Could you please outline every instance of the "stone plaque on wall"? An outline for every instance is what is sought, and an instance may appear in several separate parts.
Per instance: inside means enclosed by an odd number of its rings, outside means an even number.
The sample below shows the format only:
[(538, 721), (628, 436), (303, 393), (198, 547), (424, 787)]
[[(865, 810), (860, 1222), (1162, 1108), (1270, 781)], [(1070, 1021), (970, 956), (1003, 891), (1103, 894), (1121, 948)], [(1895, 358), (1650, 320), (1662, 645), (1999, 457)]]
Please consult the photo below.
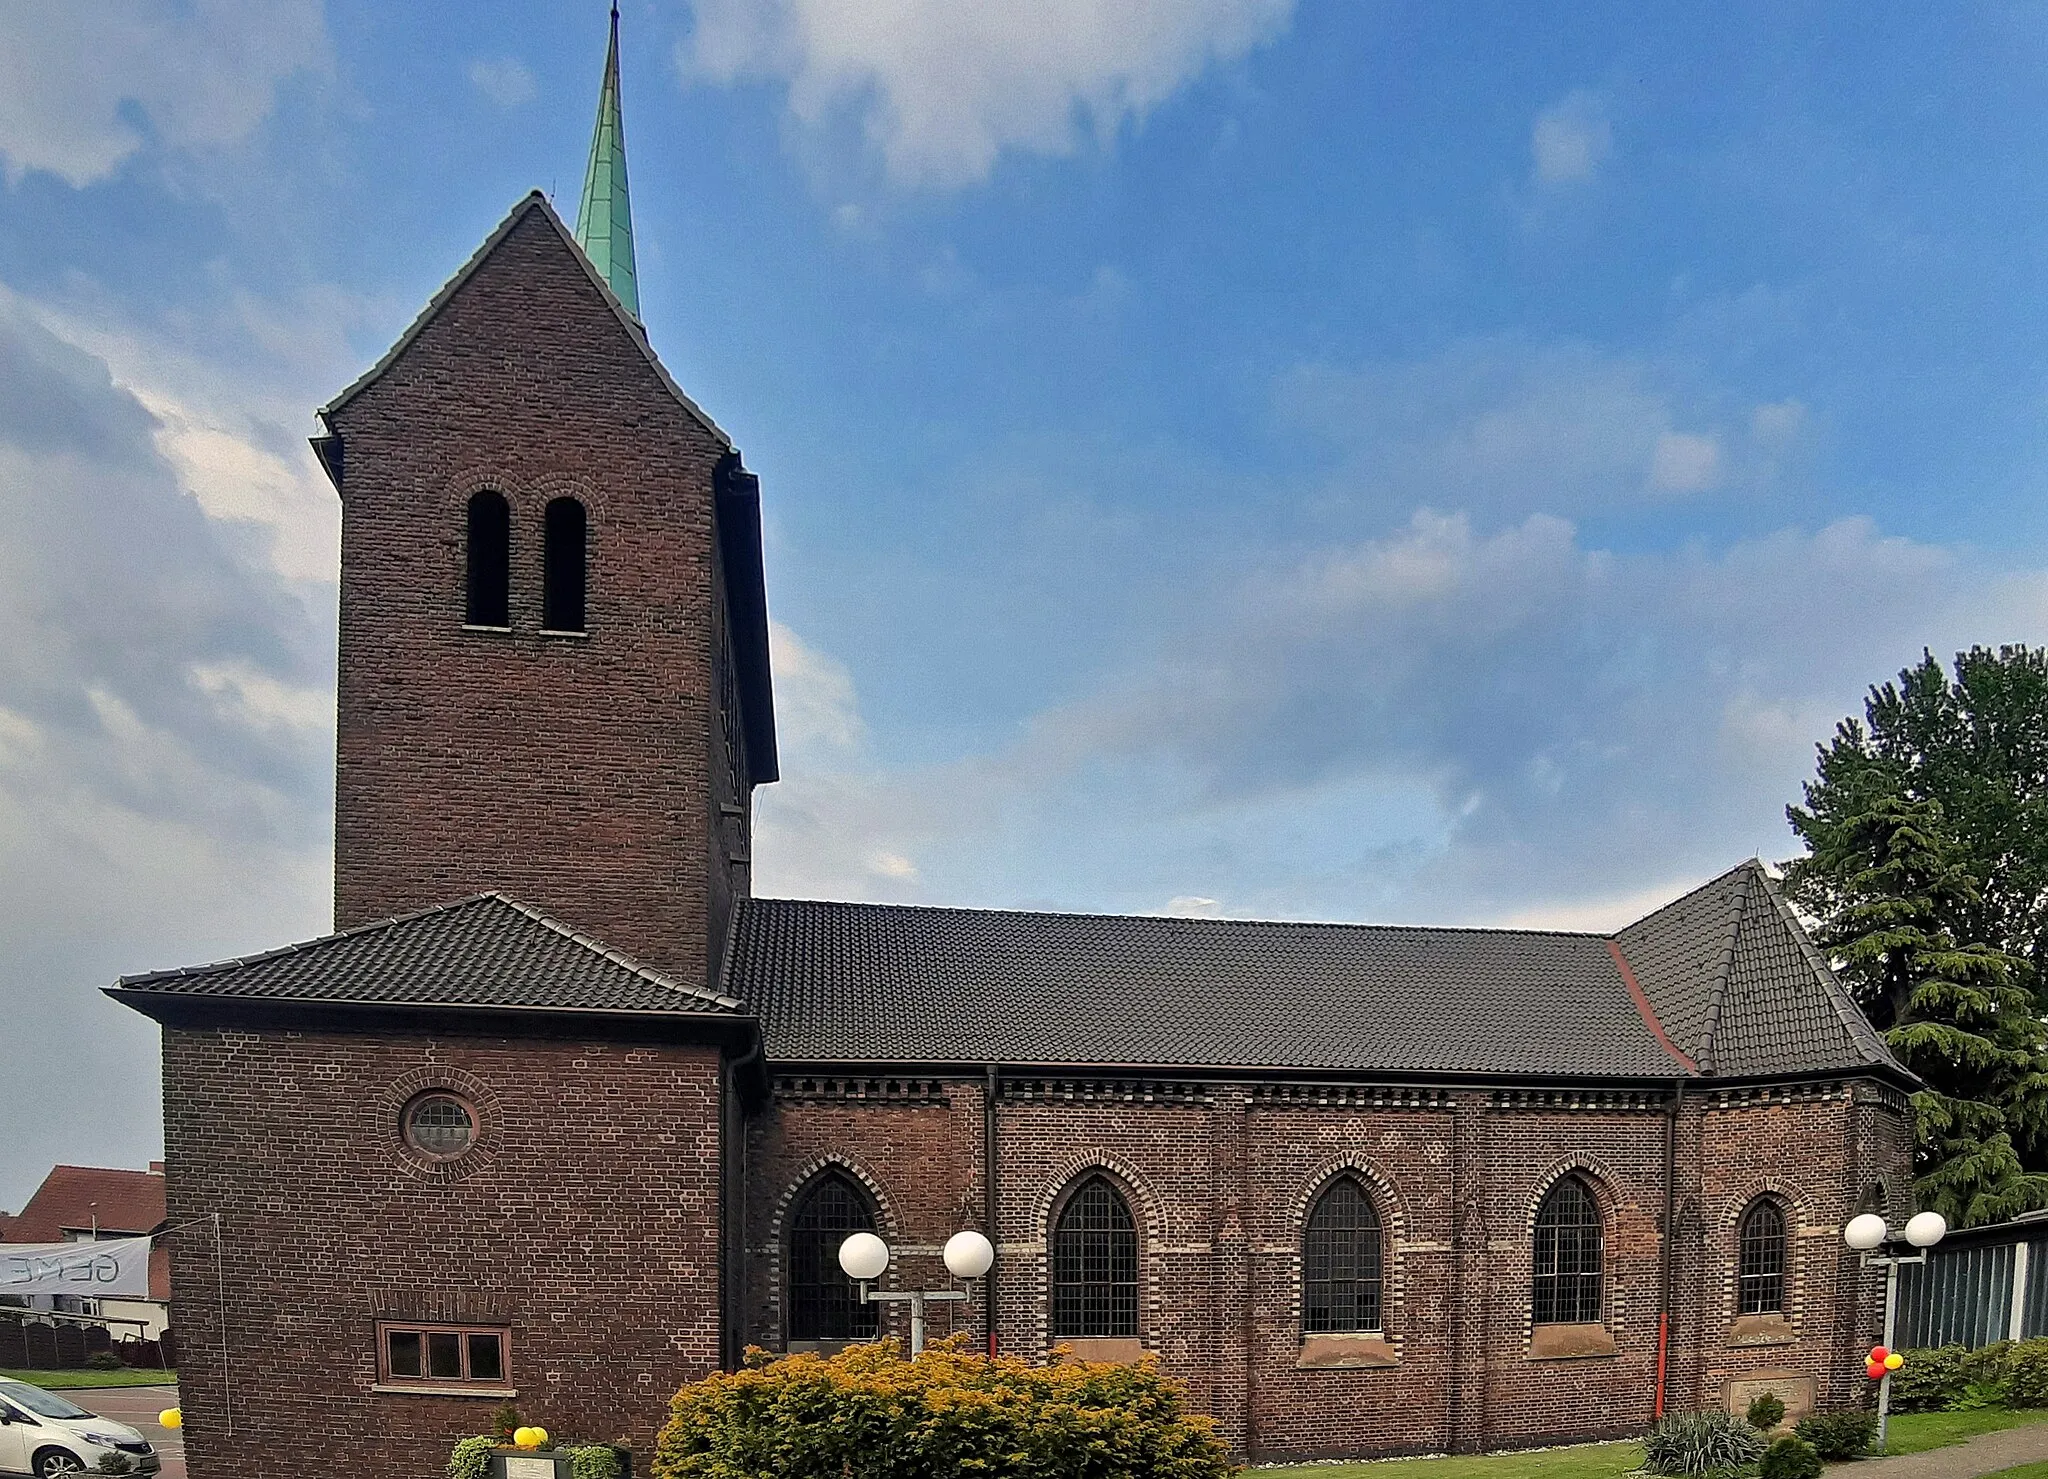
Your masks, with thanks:
[(1755, 1399), (1768, 1393), (1776, 1395), (1784, 1404), (1786, 1411), (1781, 1426), (1787, 1428), (1814, 1410), (1815, 1382), (1811, 1376), (1790, 1371), (1764, 1370), (1729, 1379), (1727, 1386), (1727, 1407), (1731, 1414), (1742, 1417)]

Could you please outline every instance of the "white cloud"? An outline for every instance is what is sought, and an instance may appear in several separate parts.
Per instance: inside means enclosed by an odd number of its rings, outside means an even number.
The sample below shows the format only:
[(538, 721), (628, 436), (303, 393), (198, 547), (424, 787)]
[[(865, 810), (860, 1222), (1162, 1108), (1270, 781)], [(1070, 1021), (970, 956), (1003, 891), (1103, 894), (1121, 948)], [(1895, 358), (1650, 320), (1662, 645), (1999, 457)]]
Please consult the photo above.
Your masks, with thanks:
[(248, 135), (269, 113), (279, 82), (325, 57), (326, 40), (320, 0), (98, 0), (62, 5), (19, 0), (0, 6), (0, 161), (11, 184), (29, 170), (45, 170), (80, 188), (108, 175), (144, 144), (145, 132), (126, 113), (133, 108), (148, 132), (173, 149), (228, 145)]
[(1223, 917), (1223, 908), (1220, 900), (1198, 895), (1177, 895), (1170, 899), (1158, 912), (1169, 917), (1200, 918), (1214, 918)]
[(1652, 456), (1650, 479), (1653, 488), (1672, 492), (1697, 492), (1712, 488), (1721, 480), (1722, 456), (1719, 441), (1713, 436), (1668, 431), (1658, 437)]
[(1544, 186), (1590, 181), (1612, 150), (1612, 128), (1599, 95), (1580, 88), (1539, 114), (1532, 127), (1531, 146), (1535, 179)]
[(508, 108), (520, 106), (532, 101), (537, 95), (537, 83), (531, 71), (517, 58), (507, 56), (496, 58), (477, 58), (468, 63), (467, 74), (472, 84), (497, 106)]
[(896, 184), (952, 187), (984, 179), (1005, 149), (1050, 155), (1071, 154), (1085, 139), (1107, 140), (1127, 120), (1139, 120), (1216, 62), (1233, 60), (1281, 34), (1290, 21), (1294, 0), (1049, 0), (1026, 6), (1004, 0), (696, 0), (696, 29), (679, 54), (686, 74), (722, 81), (769, 76), (787, 83), (789, 107), (801, 124), (814, 130), (851, 117)]

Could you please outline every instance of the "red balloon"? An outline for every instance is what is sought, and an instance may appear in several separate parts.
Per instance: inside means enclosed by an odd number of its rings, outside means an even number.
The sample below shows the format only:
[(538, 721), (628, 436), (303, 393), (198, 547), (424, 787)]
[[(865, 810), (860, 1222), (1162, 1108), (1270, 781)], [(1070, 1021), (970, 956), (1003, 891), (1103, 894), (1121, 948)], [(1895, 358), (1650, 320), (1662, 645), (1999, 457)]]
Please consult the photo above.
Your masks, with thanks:
[(1874, 1362), (1882, 1363), (1890, 1353), (1887, 1348), (1881, 1344), (1873, 1347), (1869, 1354), (1869, 1359)]
[(1874, 1381), (1882, 1380), (1888, 1373), (1884, 1365), (1880, 1362), (1866, 1362), (1866, 1373), (1869, 1378)]

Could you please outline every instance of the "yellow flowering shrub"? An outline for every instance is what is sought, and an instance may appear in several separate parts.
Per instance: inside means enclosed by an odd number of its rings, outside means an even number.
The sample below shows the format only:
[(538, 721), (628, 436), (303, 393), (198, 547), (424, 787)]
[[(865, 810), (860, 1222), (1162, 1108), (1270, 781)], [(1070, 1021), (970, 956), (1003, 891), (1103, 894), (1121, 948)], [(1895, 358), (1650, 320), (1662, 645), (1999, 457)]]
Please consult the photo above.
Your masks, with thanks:
[(846, 1348), (836, 1356), (750, 1354), (746, 1370), (711, 1376), (678, 1392), (652, 1458), (652, 1479), (951, 1479), (1221, 1479), (1238, 1471), (1209, 1418), (1187, 1414), (1182, 1387), (1161, 1375), (1155, 1365), (1074, 1364), (1047, 1366), (972, 1354), (960, 1340), (930, 1347), (915, 1362), (902, 1359), (895, 1341)]

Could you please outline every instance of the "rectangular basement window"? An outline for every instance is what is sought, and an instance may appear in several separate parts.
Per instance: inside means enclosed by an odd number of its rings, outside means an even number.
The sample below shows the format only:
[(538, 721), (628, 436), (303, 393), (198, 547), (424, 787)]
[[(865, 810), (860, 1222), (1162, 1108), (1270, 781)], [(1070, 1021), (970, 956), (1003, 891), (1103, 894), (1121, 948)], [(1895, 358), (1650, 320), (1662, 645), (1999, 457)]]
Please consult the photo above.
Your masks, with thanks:
[(509, 1381), (509, 1331), (503, 1327), (439, 1326), (379, 1323), (379, 1386), (501, 1389)]

